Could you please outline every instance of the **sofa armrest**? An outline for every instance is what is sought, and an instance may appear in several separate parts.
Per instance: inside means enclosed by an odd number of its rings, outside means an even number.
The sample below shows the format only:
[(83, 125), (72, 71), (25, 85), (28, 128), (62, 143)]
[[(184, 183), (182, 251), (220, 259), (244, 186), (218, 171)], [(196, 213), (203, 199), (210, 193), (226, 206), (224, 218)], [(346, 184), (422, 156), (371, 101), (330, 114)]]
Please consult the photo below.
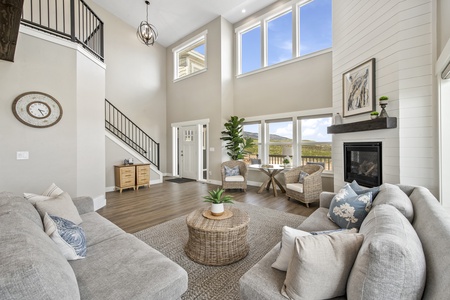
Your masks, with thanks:
[(336, 194), (331, 192), (322, 192), (320, 195), (320, 207), (329, 208), (332, 200), (333, 198)]
[(84, 214), (90, 212), (94, 212), (94, 202), (92, 198), (87, 196), (81, 196), (83, 197), (78, 197), (73, 199), (73, 201), (79, 213), (80, 214)]

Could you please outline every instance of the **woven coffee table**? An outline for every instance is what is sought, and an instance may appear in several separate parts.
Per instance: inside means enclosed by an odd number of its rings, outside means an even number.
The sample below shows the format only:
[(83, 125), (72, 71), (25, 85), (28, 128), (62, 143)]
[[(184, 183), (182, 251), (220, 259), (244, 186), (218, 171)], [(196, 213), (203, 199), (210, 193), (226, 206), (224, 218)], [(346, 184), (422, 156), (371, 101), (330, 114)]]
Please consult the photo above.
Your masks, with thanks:
[(247, 213), (236, 208), (232, 207), (228, 209), (233, 213), (232, 217), (222, 220), (217, 220), (209, 219), (203, 216), (203, 212), (205, 208), (198, 209), (189, 214), (186, 219), (189, 232), (189, 239), (185, 247), (185, 252), (190, 259), (196, 262), (206, 265), (226, 265), (237, 261), (245, 257), (249, 251), (249, 247), (247, 239), (247, 234), (248, 224), (250, 219)]

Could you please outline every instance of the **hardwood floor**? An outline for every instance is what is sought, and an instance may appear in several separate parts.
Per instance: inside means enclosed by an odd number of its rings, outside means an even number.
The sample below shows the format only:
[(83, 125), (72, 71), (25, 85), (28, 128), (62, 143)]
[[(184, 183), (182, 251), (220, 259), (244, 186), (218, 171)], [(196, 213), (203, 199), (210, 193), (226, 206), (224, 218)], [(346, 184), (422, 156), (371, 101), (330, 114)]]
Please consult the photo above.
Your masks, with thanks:
[[(133, 233), (178, 217), (185, 215), (194, 210), (201, 207), (208, 207), (208, 203), (203, 202), (203, 196), (207, 195), (208, 191), (217, 188), (218, 186), (210, 184), (196, 182), (178, 183), (168, 182), (166, 181), (161, 184), (151, 185), (150, 188), (141, 188), (135, 192), (131, 189), (123, 190), (122, 195), (118, 192), (110, 192), (106, 193), (107, 205), (97, 211), (97, 212), (129, 233)], [(260, 194), (257, 194), (258, 187), (249, 186), (246, 193), (232, 190), (225, 193), (233, 196), (235, 201), (256, 205), (304, 216), (308, 216), (318, 207), (318, 203), (311, 204), (309, 209), (303, 204), (293, 200), (287, 200), (284, 193), (279, 192), (278, 197), (274, 197), (272, 191), (264, 191)]]

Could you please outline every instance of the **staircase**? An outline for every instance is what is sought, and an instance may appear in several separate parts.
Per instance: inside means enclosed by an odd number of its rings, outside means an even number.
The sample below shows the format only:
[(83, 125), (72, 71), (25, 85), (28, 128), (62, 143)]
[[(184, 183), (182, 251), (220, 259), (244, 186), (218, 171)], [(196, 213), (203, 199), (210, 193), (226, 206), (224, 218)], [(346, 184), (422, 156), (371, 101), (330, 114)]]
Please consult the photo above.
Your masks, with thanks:
[(160, 158), (159, 153), (160, 149), (160, 145), (155, 141), (111, 103), (105, 98), (105, 127), (108, 131), (127, 145), (137, 153), (148, 161), (159, 170), (160, 164)]

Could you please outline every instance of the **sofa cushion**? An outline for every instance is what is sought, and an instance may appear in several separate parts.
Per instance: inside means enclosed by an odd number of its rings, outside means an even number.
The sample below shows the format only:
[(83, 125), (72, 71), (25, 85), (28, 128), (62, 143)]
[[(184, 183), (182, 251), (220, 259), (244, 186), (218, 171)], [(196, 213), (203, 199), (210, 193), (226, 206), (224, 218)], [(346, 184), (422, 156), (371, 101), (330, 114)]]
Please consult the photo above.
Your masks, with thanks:
[(305, 231), (300, 230), (292, 228), (287, 226), (283, 226), (282, 231), (282, 237), (279, 254), (276, 260), (272, 265), (272, 267), (277, 269), (281, 271), (286, 271), (288, 267), (290, 261), (291, 261), (294, 250), (294, 246), (295, 238), (299, 236), (306, 236), (311, 234)]
[(341, 228), (327, 217), (328, 212), (328, 208), (320, 207), (314, 211), (314, 212), (297, 228), (304, 231), (312, 232), (310, 231), (318, 231), (333, 230)]
[(24, 197), (30, 201), (33, 205), (37, 203), (35, 202), (48, 200), (50, 199), (58, 196), (62, 194), (64, 192), (54, 183), (53, 183), (40, 195), (39, 195), (31, 193), (24, 193)]
[(28, 218), (21, 215), (21, 212), (16, 211), (12, 211), (4, 214), (0, 215), (0, 222), (1, 226), (0, 235), (0, 299), (19, 299), (23, 300), (46, 299), (80, 299), (78, 284), (72, 269), (53, 241), (49, 238), (41, 228)]
[(309, 236), (300, 236), (295, 239), (295, 249), (286, 274), (286, 278), (281, 292), (286, 298), (293, 299), (328, 299), (345, 295), (346, 289), (347, 279), (362, 243), (364, 238), (363, 234), (349, 234), (339, 233), (329, 235), (325, 234)]
[(49, 199), (44, 201), (39, 201), (35, 204), (38, 211), (42, 218), (44, 217), (45, 213), (49, 213), (49, 214), (58, 216), (63, 218), (69, 220), (78, 225), (83, 222), (71, 198), (67, 192), (65, 192), (60, 195), (54, 198)]
[[(186, 271), (156, 250), (130, 234), (122, 234), (87, 248), (89, 253), (85, 259), (69, 261), (77, 277), (81, 298), (86, 299), (131, 299), (136, 300), (143, 299), (162, 300), (178, 298), (187, 288), (188, 277)], [(126, 276), (129, 272), (133, 276)]]
[(359, 228), (370, 210), (372, 202), (372, 193), (370, 192), (358, 195), (354, 192), (348, 184), (338, 192), (333, 198), (329, 208), (328, 217), (340, 227), (349, 229), (352, 228)]
[(413, 206), (409, 198), (398, 186), (386, 183), (380, 186), (380, 191), (377, 197), (373, 202), (373, 206), (384, 204), (388, 204), (393, 206), (399, 210), (411, 223), (414, 217), (414, 211)]
[(8, 192), (0, 192), (0, 215), (9, 213), (10, 212), (20, 212), (21, 216), (26, 217), (42, 230), (43, 230), (43, 225), (42, 220), (39, 214), (36, 210), (34, 206), (30, 203), (24, 197), (18, 196)]
[(63, 218), (62, 218), (45, 213), (44, 220), (44, 225), (45, 231), (56, 244), (61, 252), (67, 260), (72, 260), (81, 259), (86, 256), (86, 241), (83, 229), (72, 222)]
[(125, 233), (126, 232), (105, 218), (101, 216), (95, 212), (92, 212), (81, 215), (83, 222), (80, 226), (82, 227), (85, 233), (87, 245), (88, 249), (91, 246), (111, 238)]
[(360, 233), (364, 234), (365, 238), (350, 274), (347, 286), (347, 299), (420, 299), (425, 285), (426, 271), (425, 257), (422, 248), (421, 242), (409, 221), (394, 207), (390, 205), (377, 205), (370, 212), (361, 226)]

